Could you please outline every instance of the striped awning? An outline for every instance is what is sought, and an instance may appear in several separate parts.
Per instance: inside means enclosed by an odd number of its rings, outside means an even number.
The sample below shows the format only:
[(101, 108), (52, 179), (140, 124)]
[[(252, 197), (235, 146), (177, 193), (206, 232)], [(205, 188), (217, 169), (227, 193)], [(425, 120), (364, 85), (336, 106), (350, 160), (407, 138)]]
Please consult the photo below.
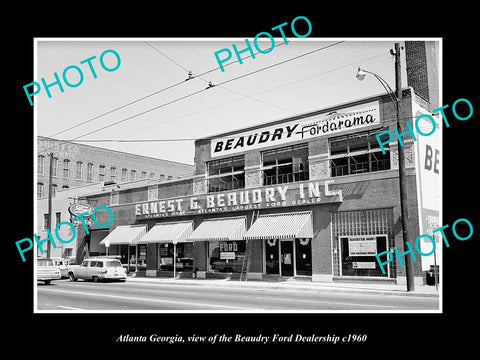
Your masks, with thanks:
[(175, 244), (180, 243), (190, 242), (194, 241), (187, 238), (192, 234), (193, 230), (193, 221), (180, 221), (178, 222), (162, 223), (158, 223), (154, 225), (146, 235), (140, 239), (139, 243), (173, 243)]
[(260, 215), (250, 228), (245, 235), (244, 239), (273, 239), (296, 238), (313, 238), (312, 211), (307, 211), (305, 212), (298, 212), (274, 214), (264, 215)]
[(205, 220), (194, 230), (189, 239), (195, 241), (224, 241), (243, 240), (246, 230), (246, 219), (245, 215), (240, 217), (218, 218)]
[(128, 244), (133, 245), (138, 244), (138, 242), (147, 232), (147, 225), (126, 225), (124, 226), (118, 226), (102, 240), (99, 244), (109, 248), (112, 245), (121, 245)]

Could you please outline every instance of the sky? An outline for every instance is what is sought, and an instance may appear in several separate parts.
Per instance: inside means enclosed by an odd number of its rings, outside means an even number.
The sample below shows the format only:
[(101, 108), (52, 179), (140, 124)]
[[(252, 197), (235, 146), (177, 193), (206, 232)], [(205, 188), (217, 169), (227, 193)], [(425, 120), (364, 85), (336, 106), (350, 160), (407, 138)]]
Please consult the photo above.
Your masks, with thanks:
[[(232, 57), (225, 65), (237, 59), (231, 45), (236, 44), (239, 50), (246, 48), (245, 38), (213, 38), (195, 39), (165, 38), (99, 39), (37, 38), (36, 64), (33, 81), (53, 83), (55, 71), (62, 80), (64, 93), (55, 85), (50, 87), (51, 99), (43, 88), (33, 99), (37, 134), (65, 140), (81, 139), (84, 144), (190, 164), (194, 163), (194, 139), (213, 136), (225, 132), (272, 121), (384, 93), (382, 85), (372, 75), (359, 82), (355, 77), (358, 66), (378, 74), (394, 88), (394, 58), (389, 52), (400, 39), (362, 39), (288, 38), (288, 45), (281, 38), (275, 38), (276, 46), (267, 54), (257, 54), (227, 66), (221, 72), (214, 53), (225, 48), (231, 49)], [(64, 69), (72, 65), (78, 66), (83, 71), (84, 81), (77, 87), (67, 87), (61, 78)], [(106, 50), (115, 50), (122, 60), (116, 71), (107, 72), (100, 66), (99, 57)], [(153, 139), (169, 141), (144, 142), (84, 142), (84, 140), (149, 140)], [(112, 68), (117, 64), (113, 53), (105, 53), (105, 66)], [(74, 84), (80, 81), (76, 70), (68, 70), (67, 79)], [(87, 64), (80, 61), (96, 56), (91, 62), (97, 75), (95, 80)], [(270, 40), (257, 42), (263, 50), (270, 48)], [(195, 75), (206, 74), (187, 81), (188, 69)], [(155, 94), (128, 106), (123, 106), (154, 93)], [(205, 91), (210, 81), (216, 86)], [(241, 57), (249, 55), (246, 51)]]

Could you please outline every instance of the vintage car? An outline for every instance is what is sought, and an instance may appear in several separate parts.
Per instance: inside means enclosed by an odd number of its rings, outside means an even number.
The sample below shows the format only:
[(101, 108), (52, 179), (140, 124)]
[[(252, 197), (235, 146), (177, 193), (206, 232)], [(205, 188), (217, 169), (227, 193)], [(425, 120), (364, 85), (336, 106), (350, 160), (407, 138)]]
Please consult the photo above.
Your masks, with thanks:
[(96, 258), (90, 258), (84, 259), (80, 265), (75, 267), (69, 267), (68, 274), (70, 281), (77, 281), (78, 279), (89, 280), (96, 282), (103, 280), (113, 280), (126, 281), (127, 276), (126, 271), (119, 260), (108, 257), (103, 258), (100, 257)]
[(37, 258), (37, 281), (41, 281), (48, 285), (52, 280), (56, 280), (61, 279), (61, 272), (59, 268), (55, 266), (53, 261), (51, 259), (43, 258)]
[(62, 278), (68, 278), (68, 270), (67, 260), (63, 258), (57, 257), (52, 257), (51, 260), (53, 261), (54, 265), (60, 269)]

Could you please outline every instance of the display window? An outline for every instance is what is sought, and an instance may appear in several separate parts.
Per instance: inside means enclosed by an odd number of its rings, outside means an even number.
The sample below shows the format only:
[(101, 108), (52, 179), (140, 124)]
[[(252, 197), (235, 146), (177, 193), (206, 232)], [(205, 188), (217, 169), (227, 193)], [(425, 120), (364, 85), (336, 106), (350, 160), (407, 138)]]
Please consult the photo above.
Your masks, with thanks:
[(211, 272), (234, 273), (239, 273), (241, 272), (245, 255), (246, 241), (214, 241), (212, 242), (208, 242), (208, 271)]
[(387, 235), (358, 235), (354, 236), (340, 236), (341, 256), (341, 268), (343, 276), (379, 276), (388, 277), (388, 272), (383, 275), (376, 258), (377, 254), (387, 250)]
[(192, 251), (193, 247), (193, 243), (182, 243), (178, 244), (174, 247), (174, 243), (166, 243), (164, 244), (158, 244), (158, 271), (174, 271), (174, 251), (176, 251), (176, 258), (175, 269), (177, 272), (182, 271), (193, 271), (193, 255)]

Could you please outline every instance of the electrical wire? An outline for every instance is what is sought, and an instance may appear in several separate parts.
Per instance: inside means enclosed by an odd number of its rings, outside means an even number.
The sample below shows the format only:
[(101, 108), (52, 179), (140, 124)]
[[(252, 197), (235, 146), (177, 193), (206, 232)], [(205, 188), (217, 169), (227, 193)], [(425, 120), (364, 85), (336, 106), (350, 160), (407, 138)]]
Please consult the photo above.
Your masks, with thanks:
[[(48, 136), (52, 138), (68, 131), (76, 128), (82, 125), (86, 124), (99, 118), (117, 111), (126, 107), (153, 96), (165, 91), (173, 88), (185, 83), (187, 81), (184, 80), (153, 92), (137, 99), (115, 108), (94, 117), (73, 126), (65, 129), (50, 136)], [(247, 58), (248, 55), (243, 58), (238, 59), (224, 65), (224, 68)], [(153, 49), (160, 53), (168, 59), (173, 62), (173, 61), (164, 54), (147, 42), (144, 42)], [(216, 67), (201, 74), (197, 76), (205, 75), (211, 72), (216, 71), (220, 68)], [(273, 46), (275, 47), (283, 45), (283, 42)], [(257, 52), (255, 55), (259, 53)], [(189, 70), (183, 69), (187, 71)]]
[[(240, 94), (246, 97), (252, 97), (257, 95), (266, 93), (277, 89), (311, 79), (335, 71), (354, 65), (358, 65), (359, 62), (365, 62), (377, 58), (381, 56), (385, 56), (385, 53), (382, 53), (347, 64), (325, 71), (321, 72), (287, 83), (264, 90), (250, 95)], [(199, 110), (163, 121), (158, 122), (154, 125), (150, 125), (140, 128), (136, 128), (134, 131), (136, 131), (160, 125), (169, 122), (190, 116), (222, 106), (236, 102), (243, 99), (235, 99), (214, 106)], [(131, 133), (132, 131), (127, 131), (118, 135), (121, 135)], [(252, 99), (262, 102), (258, 99), (254, 98)], [(288, 110), (278, 107), (283, 110)], [(276, 105), (270, 104), (274, 106)]]
[[(79, 139), (83, 137), (111, 127), (129, 120), (152, 111), (163, 107), (195, 95), (199, 93), (211, 89), (209, 88), (205, 88), (181, 97), (160, 105), (154, 107), (139, 113), (105, 126), (82, 135), (77, 137), (71, 141)], [(217, 85), (222, 85), (257, 73), (280, 65), (314, 53), (331, 47), (346, 42), (342, 40), (332, 44), (327, 45), (299, 55), (268, 66), (239, 76), (222, 82)], [(62, 144), (58, 144), (53, 147), (45, 150), (46, 151), (61, 145)]]
[[(77, 142), (124, 142), (126, 143), (131, 142), (133, 143), (138, 142), (142, 143), (143, 142), (181, 142), (185, 141), (206, 140), (212, 140), (218, 138), (218, 136), (210, 136), (208, 137), (195, 138), (157, 139), (103, 139), (81, 140), (58, 140), (56, 141)], [(380, 125), (383, 127), (379, 129), (374, 129), (371, 131), (384, 129), (391, 125), (395, 124), (397, 122), (397, 118), (384, 119)], [(399, 118), (399, 120), (404, 120), (416, 118), (419, 116), (409, 116), (405, 117)], [(418, 129), (425, 130), (432, 130), (428, 127), (421, 127)], [(413, 133), (417, 130), (412, 129)], [(434, 116), (438, 114), (429, 114)], [(439, 126), (438, 122), (435, 127)], [(271, 135), (274, 133), (268, 133)]]

